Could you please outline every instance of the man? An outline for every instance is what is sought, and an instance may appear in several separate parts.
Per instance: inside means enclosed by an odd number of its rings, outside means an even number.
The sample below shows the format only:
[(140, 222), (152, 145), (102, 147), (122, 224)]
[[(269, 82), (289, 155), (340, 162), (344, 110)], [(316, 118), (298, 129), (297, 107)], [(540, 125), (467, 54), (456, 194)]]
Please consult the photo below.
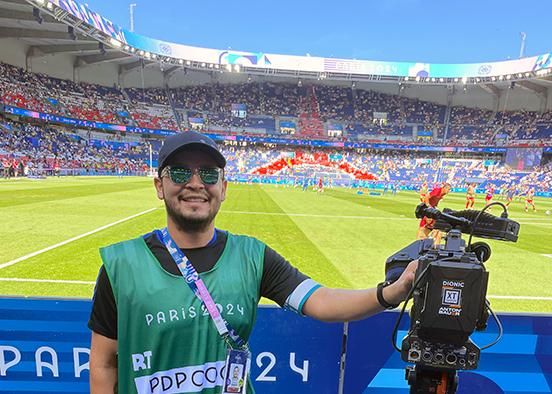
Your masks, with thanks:
[[(433, 231), (433, 225), (436, 220), (425, 217), (420, 222), (417, 239), (422, 239), (427, 238), (432, 231), (434, 232), (433, 237), (435, 240), (435, 245), (439, 244), (441, 239), (441, 231)], [(451, 189), (451, 184), (445, 183), (442, 188), (437, 188), (433, 189), (430, 193), (426, 195), (424, 199), (424, 203), (429, 207), (435, 208), (445, 195), (449, 193)]]
[(467, 203), (466, 204), (466, 209), (473, 209), (476, 193), (475, 194), (476, 187), (476, 183), (472, 183), (468, 188), (466, 194)]
[[(256, 319), (257, 305), (261, 295), (271, 299), (290, 311), (327, 322), (350, 321), (364, 318), (399, 304), (409, 291), (417, 262), (412, 262), (397, 281), (387, 286), (380, 284), (377, 289), (355, 291), (325, 288), (308, 278), (260, 240), (215, 229), (215, 218), (226, 195), (227, 182), (224, 178), (225, 160), (212, 140), (194, 131), (186, 131), (167, 138), (159, 154), (158, 175), (154, 182), (158, 198), (164, 201), (167, 214), (167, 228), (137, 238), (100, 249), (103, 263), (97, 282), (89, 325), (92, 330), (90, 361), (90, 382), (91, 394), (119, 392), (123, 393), (152, 392), (154, 387), (161, 387), (163, 376), (170, 374), (180, 386), (179, 392), (219, 393), (223, 380), (220, 373), (225, 366), (226, 352), (229, 346), (243, 348), (239, 338), (247, 342)], [(236, 340), (222, 337), (219, 324), (221, 316), (240, 337)], [(196, 292), (200, 292), (209, 312), (205, 314)], [(212, 305), (217, 302), (223, 305), (222, 312)], [(201, 377), (192, 381), (196, 373)], [(198, 285), (193, 291), (192, 283)]]
[(528, 211), (528, 204), (531, 204), (534, 212), (537, 212), (535, 205), (533, 201), (534, 195), (534, 188), (532, 188), (526, 193), (525, 200), (525, 209), (527, 213)]
[(390, 184), (391, 186), (391, 196), (395, 196), (398, 191), (399, 187), (399, 181), (395, 181), (395, 182)]
[(309, 183), (309, 179), (308, 176), (304, 176), (303, 181), (302, 193), (303, 192), (307, 192), (308, 190)]
[(4, 177), (4, 179), (10, 179), (11, 173), (11, 161), (8, 159), (10, 158), (6, 156), (3, 161)]

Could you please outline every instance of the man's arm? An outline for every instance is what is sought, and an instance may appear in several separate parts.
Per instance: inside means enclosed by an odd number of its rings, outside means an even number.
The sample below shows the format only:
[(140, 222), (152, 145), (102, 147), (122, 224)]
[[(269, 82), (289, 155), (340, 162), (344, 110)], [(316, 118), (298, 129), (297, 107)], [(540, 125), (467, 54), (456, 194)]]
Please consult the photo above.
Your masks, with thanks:
[(117, 346), (117, 340), (111, 339), (102, 335), (92, 331), (92, 337), (89, 362), (90, 370), (90, 394), (103, 394), (118, 393), (118, 375)]
[[(305, 302), (302, 308), (302, 313), (310, 317), (326, 322), (343, 322), (359, 320), (363, 319), (380, 312), (384, 309), (377, 300), (376, 289), (358, 290), (333, 289), (321, 287), (313, 292)], [(416, 259), (409, 264), (399, 279), (391, 285), (383, 289), (383, 299), (390, 304), (398, 304), (403, 301), (411, 288), (414, 274), (418, 263)]]
[(424, 197), (424, 202), (429, 208), (430, 204), (429, 200), (431, 196), (430, 193), (427, 193)]

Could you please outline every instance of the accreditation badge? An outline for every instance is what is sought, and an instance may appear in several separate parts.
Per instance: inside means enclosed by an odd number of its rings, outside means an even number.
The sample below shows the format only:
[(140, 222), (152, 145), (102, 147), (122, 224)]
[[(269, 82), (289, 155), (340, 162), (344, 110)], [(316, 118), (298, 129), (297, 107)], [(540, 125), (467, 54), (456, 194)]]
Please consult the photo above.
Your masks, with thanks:
[(250, 352), (245, 350), (227, 349), (226, 366), (222, 394), (246, 394), (247, 379), (250, 368)]

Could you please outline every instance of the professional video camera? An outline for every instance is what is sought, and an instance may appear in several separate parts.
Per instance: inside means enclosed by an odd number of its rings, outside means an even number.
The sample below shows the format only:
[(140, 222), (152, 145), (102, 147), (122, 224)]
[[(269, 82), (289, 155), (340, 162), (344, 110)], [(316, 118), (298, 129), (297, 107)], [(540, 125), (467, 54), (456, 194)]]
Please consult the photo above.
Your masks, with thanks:
[[(386, 264), (386, 284), (396, 280), (411, 260), (419, 259), (413, 285), (397, 321), (393, 334), (393, 346), (400, 352), (402, 360), (416, 364), (406, 368), (406, 378), (411, 388), (410, 393), (430, 393), (455, 394), (458, 384), (457, 370), (475, 370), (478, 366), (481, 350), (497, 343), (502, 333), (501, 325), (486, 299), (488, 272), (483, 264), (490, 256), (491, 248), (484, 242), (471, 243), (472, 236), (517, 242), (520, 224), (510, 219), (503, 204), (495, 201), (480, 211), (469, 210), (455, 211), (445, 208), (442, 212), (437, 209), (428, 207), (423, 203), (417, 206), (415, 213), (417, 218), (427, 217), (435, 220), (433, 229), (447, 233), (444, 244), (434, 245), (434, 239), (424, 239), (416, 241), (387, 259)], [(495, 341), (481, 349), (468, 338), (474, 330), (481, 331), (486, 329), (490, 311), (499, 326), (499, 335)], [(413, 305), (410, 311), (411, 322), (408, 334), (403, 340), (401, 350), (395, 343), (396, 333), (409, 298), (413, 298)], [(500, 218), (484, 211), (491, 205), (501, 205), (504, 210)], [(462, 233), (471, 234), (467, 245), (461, 237)]]

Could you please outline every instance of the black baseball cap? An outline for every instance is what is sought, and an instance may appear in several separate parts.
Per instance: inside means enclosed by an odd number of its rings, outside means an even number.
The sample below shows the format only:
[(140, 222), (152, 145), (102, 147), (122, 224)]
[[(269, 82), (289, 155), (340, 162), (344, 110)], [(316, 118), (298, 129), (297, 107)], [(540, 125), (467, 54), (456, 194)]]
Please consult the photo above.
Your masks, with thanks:
[(224, 168), (226, 164), (226, 160), (213, 140), (203, 134), (190, 130), (175, 134), (174, 134), (166, 138), (158, 156), (158, 174), (161, 174), (162, 170), (167, 164), (167, 160), (172, 156), (179, 152), (189, 150), (196, 150), (204, 152), (213, 158), (219, 167)]

